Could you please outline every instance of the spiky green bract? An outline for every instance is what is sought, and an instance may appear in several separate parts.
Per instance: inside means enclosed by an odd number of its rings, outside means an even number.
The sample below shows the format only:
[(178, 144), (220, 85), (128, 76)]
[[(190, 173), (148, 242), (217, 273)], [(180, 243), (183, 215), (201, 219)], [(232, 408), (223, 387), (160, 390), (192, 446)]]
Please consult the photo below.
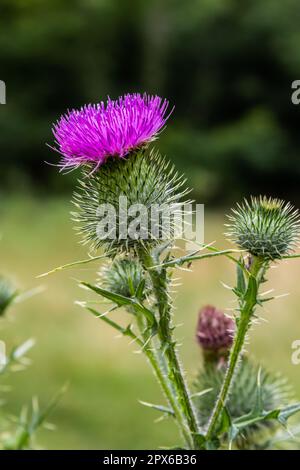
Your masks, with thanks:
[(3, 316), (6, 310), (12, 302), (15, 297), (17, 293), (15, 286), (7, 279), (5, 277), (1, 276), (0, 277), (0, 317)]
[(278, 259), (294, 250), (298, 241), (300, 222), (299, 212), (290, 204), (278, 199), (274, 199), (261, 196), (257, 198), (253, 196), (250, 201), (245, 201), (232, 210), (232, 214), (227, 217), (230, 219), (229, 229), (226, 235), (241, 248), (246, 250), (253, 255), (268, 260), (273, 260)]
[[(237, 371), (228, 401), (227, 406), (228, 411), (232, 419), (238, 418), (251, 412), (254, 408), (256, 403), (257, 397), (256, 391), (259, 371), (259, 367), (253, 364), (248, 358), (244, 356)], [(226, 363), (217, 365), (213, 362), (206, 362), (202, 370), (200, 371), (194, 384), (194, 393), (200, 395), (195, 397), (196, 409), (198, 413), (199, 422), (203, 426), (207, 425), (212, 411), (221, 388), (226, 369)], [(263, 368), (260, 368), (260, 378), (262, 402), (264, 410), (269, 411), (276, 409), (285, 405), (290, 401), (291, 395), (291, 390), (285, 379), (277, 375), (273, 375)], [(277, 425), (272, 421), (266, 421), (248, 426), (243, 432), (243, 436), (238, 438), (236, 444), (239, 448), (257, 448), (264, 444), (273, 434), (277, 429)], [(202, 391), (208, 391), (203, 394), (199, 393)]]
[[(176, 228), (176, 217), (170, 217), (170, 225), (164, 226), (166, 221), (153, 212), (153, 208), (163, 208), (167, 206), (171, 207), (176, 215), (184, 203), (183, 198), (189, 191), (184, 188), (185, 179), (176, 172), (174, 167), (156, 151), (143, 150), (129, 155), (125, 158), (107, 161), (97, 172), (92, 173), (86, 170), (73, 199), (77, 211), (74, 215), (74, 219), (78, 224), (83, 243), (90, 243), (94, 249), (103, 246), (106, 251), (116, 253), (132, 251), (137, 251), (142, 247), (150, 249), (165, 240), (173, 238)], [(103, 218), (99, 213), (99, 207), (103, 205), (108, 205), (116, 210), (115, 225), (110, 236), (100, 238), (98, 228)], [(130, 207), (138, 209), (137, 205), (142, 205), (143, 218), (146, 214), (147, 223), (140, 232), (140, 236), (136, 238), (129, 236), (128, 231), (134, 224), (139, 225), (136, 221), (139, 214), (133, 211), (133, 216), (129, 212)], [(124, 223), (124, 213), (126, 209), (129, 215)]]
[(104, 266), (100, 273), (100, 281), (103, 287), (112, 292), (126, 297), (131, 298), (139, 296), (139, 300), (144, 300), (147, 288), (145, 279), (146, 275), (140, 263), (135, 259), (122, 258), (116, 259)]

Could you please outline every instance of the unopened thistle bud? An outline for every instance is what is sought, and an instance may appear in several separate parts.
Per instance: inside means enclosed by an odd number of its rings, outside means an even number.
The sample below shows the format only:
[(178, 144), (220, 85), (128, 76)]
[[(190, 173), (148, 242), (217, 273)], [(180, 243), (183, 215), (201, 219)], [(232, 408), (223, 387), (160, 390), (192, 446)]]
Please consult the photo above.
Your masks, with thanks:
[[(260, 375), (261, 397), (263, 408), (266, 412), (286, 406), (292, 399), (293, 394), (291, 388), (285, 379), (277, 374), (274, 375), (265, 369), (256, 365), (245, 356), (243, 356), (240, 362), (231, 392), (226, 406), (230, 415), (233, 420), (249, 414), (254, 410), (257, 402), (257, 385), (259, 370), (260, 368)], [(198, 413), (198, 418), (201, 425), (206, 427), (218, 396), (226, 371), (226, 367), (219, 367), (214, 362), (209, 362), (200, 370), (194, 385), (194, 393), (199, 395), (195, 400), (195, 406)], [(245, 449), (263, 448), (274, 435), (278, 427), (275, 421), (263, 421), (259, 423), (252, 423), (250, 419), (250, 424), (243, 431), (243, 435), (237, 439), (235, 444), (238, 448)], [(208, 391), (205, 393), (200, 393), (204, 391)]]
[(228, 229), (227, 236), (241, 248), (247, 251), (252, 255), (268, 260), (272, 260), (279, 259), (293, 251), (297, 245), (300, 226), (300, 221), (299, 212), (290, 204), (278, 199), (269, 198), (265, 197), (252, 197), (250, 201), (245, 201), (232, 210), (232, 214), (228, 216), (231, 223), (227, 225)]
[(137, 260), (124, 258), (122, 259), (116, 259), (103, 267), (100, 273), (100, 282), (103, 287), (112, 292), (130, 298), (138, 296), (139, 300), (143, 300), (147, 291), (147, 287), (145, 279), (145, 273), (142, 267)]
[(73, 215), (78, 227), (83, 243), (90, 243), (93, 249), (97, 249), (102, 246), (109, 252), (127, 252), (131, 250), (135, 251), (142, 246), (153, 247), (160, 243), (173, 238), (178, 226), (178, 220), (182, 221), (179, 216), (184, 207), (183, 197), (189, 192), (184, 187), (185, 181), (166, 160), (154, 151), (140, 151), (131, 154), (123, 159), (107, 161), (99, 170), (91, 174), (87, 171), (74, 196), (73, 201), (77, 210)]
[(196, 337), (205, 354), (211, 354), (219, 357), (224, 355), (226, 356), (229, 351), (233, 341), (233, 337), (235, 326), (234, 321), (228, 317), (221, 311), (212, 306), (208, 305), (203, 307), (199, 313), (196, 335)]

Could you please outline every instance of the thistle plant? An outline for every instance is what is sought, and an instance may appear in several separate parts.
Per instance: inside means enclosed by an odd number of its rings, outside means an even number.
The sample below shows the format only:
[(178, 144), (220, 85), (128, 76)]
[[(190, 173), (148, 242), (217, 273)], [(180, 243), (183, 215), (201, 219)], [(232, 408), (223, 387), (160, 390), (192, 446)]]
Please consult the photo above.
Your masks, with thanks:
[(217, 361), (223, 358), (228, 354), (233, 341), (233, 337), (235, 326), (233, 320), (229, 317), (224, 315), (224, 313), (213, 306), (206, 305), (199, 313), (196, 336), (198, 342), (202, 348), (204, 355), (209, 357)]
[[(102, 268), (99, 274), (99, 282), (108, 290), (118, 295), (130, 298), (134, 298), (139, 289), (141, 293), (140, 301), (144, 301), (147, 294), (148, 287), (144, 286), (145, 280), (145, 272), (140, 264), (135, 259), (125, 258), (121, 258), (109, 263)], [(143, 289), (139, 288), (143, 284)]]
[(299, 216), (298, 211), (294, 209), (292, 205), (281, 200), (269, 198), (265, 197), (252, 197), (250, 201), (245, 200), (242, 204), (237, 206), (229, 217), (228, 231), (227, 235), (239, 246), (255, 257), (265, 260), (272, 260), (279, 259), (293, 251), (298, 242), (299, 226)]
[[(269, 378), (268, 374), (250, 364), (244, 353), (244, 345), (247, 334), (257, 315), (256, 307), (271, 299), (263, 298), (259, 292), (260, 285), (265, 281), (270, 264), (283, 258), (299, 256), (292, 253), (297, 244), (299, 229), (299, 216), (292, 206), (276, 199), (260, 197), (236, 206), (230, 217), (228, 236), (239, 247), (223, 250), (202, 243), (197, 250), (177, 258), (174, 254), (175, 242), (180, 234), (180, 216), (191, 202), (185, 198), (189, 191), (185, 186), (185, 180), (151, 144), (163, 129), (170, 114), (168, 102), (156, 96), (135, 94), (122, 97), (115, 101), (85, 106), (79, 110), (72, 110), (54, 124), (55, 150), (63, 156), (59, 164), (61, 170), (79, 169), (81, 173), (73, 198), (75, 209), (72, 215), (82, 242), (90, 247), (89, 258), (54, 269), (46, 274), (65, 268), (107, 259), (94, 283), (80, 282), (80, 286), (107, 300), (110, 305), (104, 313), (87, 301), (77, 302), (100, 320), (105, 322), (131, 340), (145, 354), (165, 395), (167, 405), (146, 404), (174, 419), (180, 431), (185, 449), (218, 449), (226, 442), (230, 447), (238, 444), (245, 434), (270, 422), (285, 424), (289, 417), (300, 410), (300, 404), (281, 404), (282, 395), (277, 382)], [(223, 255), (235, 263), (237, 270), (237, 282), (232, 291), (237, 300), (237, 307), (231, 320), (213, 307), (206, 307), (199, 318), (198, 341), (205, 351), (207, 363), (213, 364), (214, 371), (210, 388), (214, 390), (211, 402), (204, 401), (204, 391), (192, 395), (179, 356), (174, 330), (171, 289), (174, 270), (195, 261)], [(246, 380), (256, 399), (248, 400), (247, 407), (240, 402), (237, 384)], [(130, 314), (130, 324), (114, 321), (113, 311), (121, 307)], [(206, 387), (210, 381), (203, 373), (197, 384)], [(210, 366), (205, 368), (207, 374)]]
[[(4, 400), (4, 392), (10, 390), (4, 386), (3, 381), (9, 374), (26, 369), (30, 365), (30, 361), (27, 355), (34, 346), (36, 342), (31, 338), (14, 347), (7, 353), (5, 358), (1, 356), (0, 367), (0, 390), (3, 394), (0, 404), (0, 450), (18, 450), (33, 449), (37, 448), (36, 439), (37, 431), (42, 427), (50, 429), (50, 423), (47, 422), (48, 417), (57, 403), (63, 391), (62, 389), (50, 402), (45, 408), (41, 409), (37, 397), (33, 397), (31, 405), (22, 407), (19, 416), (13, 416), (5, 411), (6, 400)], [(18, 291), (12, 282), (7, 277), (0, 275), (0, 329), (7, 313), (15, 300), (19, 301), (23, 298), (35, 294), (33, 290), (19, 295)]]
[[(235, 326), (233, 320), (221, 311), (211, 306), (206, 306), (200, 311), (196, 334), (203, 356), (203, 364), (197, 375), (194, 385), (195, 402), (200, 424), (205, 428), (208, 423), (222, 385), (228, 364), (229, 351), (232, 345)], [(292, 390), (286, 379), (279, 374), (272, 374), (263, 367), (257, 365), (244, 353), (241, 358), (235, 379), (235, 384), (232, 389), (227, 405), (228, 412), (233, 420), (250, 414), (255, 407), (259, 391), (264, 410), (269, 412), (277, 408), (287, 406), (293, 397)], [(264, 421), (251, 423), (243, 429), (243, 433), (235, 440), (235, 447), (242, 449), (267, 449), (278, 428), (278, 424), (274, 421)], [(228, 447), (228, 436), (224, 432), (221, 443), (224, 448)]]
[[(164, 227), (164, 219), (158, 212), (161, 207), (171, 208), (175, 214), (189, 200), (183, 200), (188, 191), (184, 186), (185, 179), (177, 174), (174, 167), (156, 151), (149, 151), (144, 148), (133, 152), (126, 158), (109, 160), (95, 172), (89, 165), (85, 171), (72, 200), (77, 210), (73, 214), (73, 218), (77, 225), (83, 243), (90, 243), (93, 249), (103, 246), (105, 250), (113, 255), (117, 253), (133, 251), (137, 252), (146, 245), (148, 250), (158, 244), (163, 237), (171, 238), (176, 230), (176, 217), (171, 218), (169, 226)], [(100, 237), (99, 230), (99, 223), (106, 209), (114, 209), (109, 220), (111, 232)], [(134, 214), (136, 210), (140, 211), (140, 219), (136, 221), (127, 221), (126, 216), (127, 209)], [(139, 238), (128, 237), (128, 233), (135, 230), (137, 223), (141, 224), (141, 233)], [(103, 211), (98, 209), (103, 207)]]

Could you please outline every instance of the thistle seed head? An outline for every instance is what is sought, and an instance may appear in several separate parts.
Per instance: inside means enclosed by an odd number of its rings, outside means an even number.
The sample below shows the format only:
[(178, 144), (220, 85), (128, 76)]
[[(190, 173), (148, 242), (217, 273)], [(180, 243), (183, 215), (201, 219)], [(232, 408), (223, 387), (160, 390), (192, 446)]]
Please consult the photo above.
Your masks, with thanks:
[(279, 259), (293, 251), (297, 245), (300, 226), (300, 221), (299, 212), (290, 203), (286, 203), (282, 200), (270, 198), (259, 196), (261, 197), (252, 197), (250, 201), (245, 200), (242, 204), (238, 204), (236, 208), (232, 209), (232, 214), (228, 216), (230, 224), (226, 225), (228, 229), (227, 235), (229, 239), (235, 243), (241, 248), (248, 251), (251, 255), (270, 260)]

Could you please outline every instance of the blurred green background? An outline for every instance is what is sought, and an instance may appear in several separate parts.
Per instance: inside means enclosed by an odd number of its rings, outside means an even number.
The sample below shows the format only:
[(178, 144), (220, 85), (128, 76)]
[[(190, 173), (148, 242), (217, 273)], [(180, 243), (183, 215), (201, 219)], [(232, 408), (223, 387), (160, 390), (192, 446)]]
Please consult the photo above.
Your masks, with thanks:
[(159, 94), (169, 99), (175, 110), (161, 139), (160, 147), (189, 177), (196, 196), (206, 203), (230, 202), (248, 193), (268, 192), (298, 200), (300, 164), (299, 108), (291, 103), (291, 83), (299, 77), (300, 59), (298, 50), (300, 38), (298, 1), (250, 0), (148, 0), (0, 0), (0, 78), (7, 84), (7, 105), (0, 108), (0, 137), (2, 186), (28, 185), (44, 192), (63, 191), (72, 187), (72, 178), (59, 178), (56, 169), (45, 165), (44, 160), (56, 164), (59, 157), (44, 145), (52, 142), (51, 123), (69, 108), (135, 91)]
[[(233, 202), (251, 194), (265, 193), (286, 198), (299, 205), (300, 139), (298, 128), (299, 108), (291, 103), (291, 83), (300, 77), (300, 59), (298, 48), (300, 41), (299, 4), (297, 0), (278, 2), (271, 0), (185, 0), (0, 0), (0, 77), (7, 85), (7, 105), (0, 105), (0, 232), (2, 236), (0, 243), (1, 273), (9, 275), (22, 289), (45, 285), (45, 292), (15, 307), (9, 318), (0, 322), (0, 336), (11, 346), (30, 337), (37, 338), (37, 345), (31, 354), (33, 365), (26, 371), (10, 377), (8, 381), (14, 387), (8, 397), (8, 407), (13, 414), (36, 393), (44, 404), (69, 379), (70, 387), (51, 419), (58, 426), (55, 432), (41, 432), (39, 443), (48, 448), (151, 448), (179, 443), (176, 431), (170, 422), (155, 423), (154, 412), (138, 404), (138, 399), (161, 404), (160, 392), (143, 357), (136, 354), (123, 338), (115, 338), (115, 333), (72, 303), (86, 295), (76, 287), (75, 278), (93, 279), (98, 265), (65, 272), (37, 281), (34, 276), (58, 265), (86, 257), (86, 250), (79, 246), (69, 218), (71, 192), (76, 179), (76, 173), (62, 176), (44, 161), (56, 164), (59, 157), (44, 145), (52, 142), (51, 125), (66, 109), (136, 91), (155, 93), (168, 98), (176, 108), (158, 146), (187, 176), (198, 201), (206, 204), (205, 237), (207, 242), (215, 240), (220, 247), (225, 244), (223, 234), (224, 213)], [(295, 261), (282, 264), (271, 272), (271, 280), (278, 294), (290, 292), (291, 296), (275, 301), (264, 314), (268, 321), (255, 328), (251, 344), (254, 356), (272, 369), (282, 371), (291, 380), (300, 398), (300, 368), (291, 364), (291, 342), (300, 338), (299, 309), (299, 264)], [(195, 264), (193, 273), (182, 273), (183, 284), (176, 298), (176, 323), (185, 323), (178, 331), (184, 361), (191, 381), (201, 360), (194, 336), (198, 309), (205, 303), (212, 303), (222, 308), (232, 307), (231, 296), (220, 284), (220, 280), (230, 284), (235, 270), (224, 258)], [(123, 321), (124, 312), (117, 315)]]

